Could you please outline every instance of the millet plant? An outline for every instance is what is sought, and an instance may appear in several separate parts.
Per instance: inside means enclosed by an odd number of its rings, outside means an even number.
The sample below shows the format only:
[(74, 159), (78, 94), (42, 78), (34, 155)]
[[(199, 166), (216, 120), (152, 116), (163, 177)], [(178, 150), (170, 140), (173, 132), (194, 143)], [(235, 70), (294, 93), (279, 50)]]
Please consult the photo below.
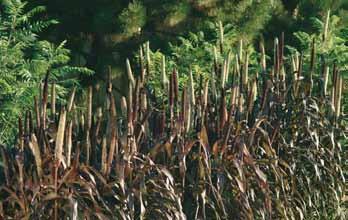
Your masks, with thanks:
[[(339, 65), (329, 64), (317, 58), (314, 40), (309, 55), (296, 53), (289, 56), (284, 56), (284, 34), (274, 41), (273, 62), (266, 62), (265, 48), (261, 43), (258, 64), (249, 72), (249, 54), (240, 46), (236, 53), (226, 50), (222, 44), (215, 51), (223, 56), (223, 61), (212, 58), (211, 73), (200, 77), (189, 76), (188, 82), (179, 86), (179, 76), (176, 70), (157, 72), (151, 63), (148, 44), (141, 47), (138, 66), (139, 74), (134, 74), (131, 63), (127, 59), (127, 73), (129, 77), (129, 93), (119, 101), (115, 99), (111, 80), (107, 86), (104, 106), (92, 106), (93, 97), (101, 88), (88, 88), (84, 110), (75, 106), (75, 90), (72, 90), (66, 105), (56, 108), (55, 84), (48, 84), (49, 72), (40, 95), (36, 100), (33, 111), (28, 111), (18, 119), (18, 140), (16, 146), (9, 148), (1, 147), (2, 160), (0, 198), (0, 216), (6, 219), (220, 219), (347, 219), (347, 187), (345, 181), (347, 174), (347, 141), (345, 135), (345, 114), (341, 112), (343, 80)], [(149, 88), (149, 81), (155, 77), (163, 79), (160, 88)], [(220, 42), (223, 42), (223, 28), (221, 28)]]

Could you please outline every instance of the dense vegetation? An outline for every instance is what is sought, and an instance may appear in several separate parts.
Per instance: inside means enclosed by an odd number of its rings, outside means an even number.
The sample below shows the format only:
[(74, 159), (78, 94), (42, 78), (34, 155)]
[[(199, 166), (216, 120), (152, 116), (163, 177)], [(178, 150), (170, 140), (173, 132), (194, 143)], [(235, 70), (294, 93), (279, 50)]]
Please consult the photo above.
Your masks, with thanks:
[[(211, 30), (215, 22), (220, 21), (225, 25), (230, 24), (236, 34), (233, 38), (238, 40), (242, 38), (244, 42), (251, 45), (264, 37), (267, 48), (271, 48), (275, 37), (279, 36), (283, 31), (287, 32), (286, 36), (286, 42), (293, 44), (297, 43), (290, 33), (301, 30), (311, 34), (313, 30), (311, 22), (311, 17), (325, 17), (326, 11), (331, 10), (332, 14), (338, 15), (341, 19), (337, 27), (347, 27), (348, 21), (348, 2), (344, 0), (223, 0), (201, 0), (197, 1), (181, 0), (88, 0), (29, 0), (30, 6), (45, 5), (48, 11), (44, 15), (57, 20), (61, 22), (45, 32), (45, 36), (57, 43), (67, 39), (69, 48), (73, 50), (72, 59), (75, 65), (84, 65), (96, 71), (96, 78), (106, 80), (109, 64), (112, 68), (112, 76), (120, 79), (125, 67), (125, 59), (133, 56), (134, 52), (138, 50), (139, 44), (151, 40), (151, 49), (155, 50), (159, 49), (167, 55), (171, 54), (168, 42), (181, 45), (178, 37), (187, 37), (189, 32), (196, 33), (202, 30), (206, 35), (206, 40), (214, 40), (214, 34)], [(122, 87), (120, 82), (116, 87)]]
[[(312, 44), (309, 62), (302, 56), (284, 57), (284, 40), (275, 41), (275, 59), (271, 68), (266, 65), (266, 54), (262, 51), (258, 66), (260, 73), (250, 74), (247, 51), (241, 48), (238, 54), (225, 56), (222, 63), (216, 60), (210, 64), (215, 69), (209, 77), (190, 78), (185, 87), (178, 86), (180, 79), (175, 69), (170, 72), (170, 80), (165, 80), (167, 73), (164, 69), (161, 92), (167, 95), (159, 97), (147, 88), (152, 71), (149, 59), (140, 58), (140, 64), (144, 64), (140, 77), (134, 77), (130, 64), (128, 65), (129, 95), (120, 102), (121, 112), (117, 115), (116, 104), (112, 91), (112, 84), (109, 80), (105, 104), (96, 109), (92, 108), (93, 88), (88, 89), (85, 115), (75, 108), (75, 89), (71, 94), (66, 106), (61, 107), (59, 115), (54, 112), (55, 92), (51, 92), (51, 116), (39, 117), (47, 110), (48, 100), (41, 97), (40, 109), (37, 105), (34, 114), (29, 110), (24, 119), (19, 118), (19, 130), (18, 141), (14, 150), (1, 148), (3, 162), (4, 182), (2, 188), (2, 215), (16, 219), (49, 218), (77, 218), (164, 219), (254, 219), (315, 219), (322, 218), (345, 219), (347, 215), (345, 179), (347, 175), (347, 141), (344, 134), (346, 124), (341, 113), (343, 78), (338, 66), (333, 64), (331, 81), (328, 63), (315, 61), (315, 44)], [(42, 90), (42, 97), (48, 97), (48, 90)], [(48, 88), (47, 79), (43, 88)]]
[[(36, 0), (23, 3), (19, 0), (3, 0), (1, 6), (2, 52), (7, 55), (1, 66), (5, 76), (1, 78), (1, 94), (0, 98), (2, 106), (0, 110), (0, 143), (13, 143), (15, 130), (14, 121), (21, 111), (33, 105), (33, 97), (38, 95), (38, 88), (48, 70), (51, 70), (51, 81), (56, 81), (58, 96), (64, 94), (65, 88), (71, 88), (73, 84), (77, 86), (78, 95), (81, 95), (81, 88), (98, 84), (104, 87), (110, 72), (113, 80), (116, 100), (127, 95), (126, 59), (130, 57), (132, 62), (137, 62), (136, 57), (139, 45), (149, 40), (151, 49), (157, 56), (157, 61), (161, 63), (162, 55), (166, 56), (167, 68), (173, 68), (175, 63), (181, 63), (176, 68), (187, 77), (190, 70), (195, 74), (207, 74), (211, 68), (204, 63), (212, 61), (213, 48), (219, 36), (219, 20), (225, 29), (223, 44), (229, 47), (239, 47), (240, 42), (252, 52), (259, 51), (259, 41), (264, 42), (267, 53), (272, 53), (273, 39), (285, 31), (285, 41), (292, 46), (285, 49), (293, 53), (295, 48), (300, 52), (308, 51), (308, 42), (316, 35), (316, 44), (320, 46), (322, 24), (316, 19), (325, 17), (329, 9), (332, 15), (329, 32), (333, 37), (319, 50), (323, 53), (330, 54), (331, 59), (340, 59), (341, 68), (346, 68), (345, 61), (348, 30), (348, 5), (345, 1), (329, 0), (310, 1), (306, 0), (286, 1), (275, 0), (257, 1), (244, 0), (240, 1), (221, 0), (185, 1), (167, 0), (160, 4), (154, 4), (154, 1), (140, 0), (129, 2), (104, 0), (96, 2), (91, 0), (59, 1)], [(95, 100), (95, 105), (101, 104), (106, 93), (101, 93)], [(254, 63), (254, 55), (249, 62)], [(91, 77), (92, 69), (95, 74)]]
[[(17, 0), (2, 1), (0, 44), (2, 55), (0, 62), (0, 218), (9, 219), (250, 219), (348, 219), (348, 191), (346, 181), (348, 176), (347, 103), (348, 34), (346, 12), (347, 6), (344, 1), (247, 1), (208, 0), (204, 1), (167, 1), (162, 5), (146, 0), (129, 2), (104, 0), (96, 5), (91, 1), (31, 1), (27, 4)], [(92, 20), (69, 22), (77, 14)], [(115, 75), (114, 67), (126, 65), (121, 75)], [(280, 23), (294, 33), (285, 33), (276, 28)], [(61, 41), (67, 35), (72, 54)], [(105, 44), (107, 37), (120, 40), (111, 44)], [(55, 28), (49, 28), (57, 24), (56, 15), (63, 22)], [(36, 7), (37, 2), (47, 5), (47, 10), (43, 7)], [(86, 36), (91, 41), (89, 46), (83, 43)], [(83, 55), (75, 47), (87, 49)], [(80, 57), (84, 62), (76, 62), (76, 55)], [(127, 52), (119, 52), (120, 48), (127, 48)]]
[(59, 97), (65, 93), (65, 89), (72, 86), (78, 82), (76, 77), (78, 73), (91, 75), (92, 71), (86, 68), (69, 66), (69, 52), (65, 47), (64, 41), (57, 46), (47, 41), (38, 39), (38, 34), (44, 29), (57, 22), (54, 20), (41, 20), (35, 21), (31, 19), (45, 10), (43, 7), (37, 7), (29, 11), (25, 11), (26, 4), (19, 1), (5, 1), (1, 4), (3, 8), (0, 20), (0, 51), (2, 55), (0, 63), (0, 142), (10, 143), (14, 141), (14, 135), (17, 127), (16, 124), (18, 116), (33, 106), (34, 97), (39, 95), (40, 84), (46, 77), (49, 73), (49, 80), (57, 83), (57, 93)]

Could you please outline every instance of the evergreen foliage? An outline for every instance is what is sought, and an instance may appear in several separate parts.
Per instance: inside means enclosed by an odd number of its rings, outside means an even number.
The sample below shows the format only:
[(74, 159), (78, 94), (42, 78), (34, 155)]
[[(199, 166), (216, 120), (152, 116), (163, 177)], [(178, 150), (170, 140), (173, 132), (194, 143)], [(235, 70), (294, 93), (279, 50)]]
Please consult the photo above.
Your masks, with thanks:
[(32, 101), (34, 96), (38, 96), (41, 81), (44, 79), (46, 74), (50, 74), (50, 80), (57, 83), (57, 96), (65, 95), (65, 87), (70, 86), (77, 85), (77, 76), (81, 73), (90, 75), (92, 71), (86, 68), (80, 68), (69, 66), (69, 50), (66, 49), (64, 41), (57, 46), (45, 40), (39, 40), (38, 34), (51, 25), (58, 22), (54, 20), (34, 20), (35, 16), (45, 11), (45, 7), (37, 7), (28, 11), (26, 8), (27, 4), (17, 0), (7, 0), (0, 3), (3, 10), (0, 19), (0, 51), (1, 55), (0, 66), (0, 142), (7, 143), (14, 140), (14, 133), (17, 117), (24, 114), (26, 110), (33, 105)]
[(68, 38), (69, 46), (73, 49), (76, 62), (83, 60), (80, 64), (97, 70), (99, 78), (105, 79), (106, 65), (119, 66), (124, 66), (126, 57), (130, 57), (137, 50), (139, 43), (151, 40), (151, 46), (155, 49), (161, 48), (164, 52), (168, 50), (168, 41), (176, 41), (178, 36), (185, 36), (190, 32), (209, 31), (211, 22), (221, 21), (225, 24), (231, 24), (237, 33), (246, 40), (251, 41), (257, 36), (271, 18), (282, 10), (281, 0), (266, 0), (262, 1), (248, 0), (203, 0), (197, 1), (179, 0), (138, 0), (132, 1), (96, 0), (30, 0), (31, 5), (46, 5), (48, 9), (48, 15), (61, 21), (60, 25), (50, 31), (48, 35), (61, 40)]

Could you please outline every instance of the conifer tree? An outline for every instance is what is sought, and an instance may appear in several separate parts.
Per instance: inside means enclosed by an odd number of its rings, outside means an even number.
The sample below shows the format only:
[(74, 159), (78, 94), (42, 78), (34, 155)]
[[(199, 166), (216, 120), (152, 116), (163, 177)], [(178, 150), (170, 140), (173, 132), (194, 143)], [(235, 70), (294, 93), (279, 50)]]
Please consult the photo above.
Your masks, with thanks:
[[(69, 46), (76, 52), (75, 61), (92, 68), (97, 69), (97, 72), (105, 72), (107, 64), (124, 65), (126, 57), (130, 57), (138, 48), (140, 43), (151, 40), (151, 48), (160, 48), (165, 51), (168, 41), (176, 41), (178, 36), (182, 36), (190, 32), (203, 31), (209, 22), (221, 21), (225, 24), (230, 24), (245, 38), (251, 40), (258, 35), (265, 25), (275, 12), (281, 10), (281, 0), (202, 0), (198, 1), (180, 0), (136, 0), (132, 1), (118, 0), (100, 0), (96, 1), (90, 0), (30, 0), (32, 5), (43, 4), (48, 7), (48, 16), (59, 19), (62, 23), (48, 35), (60, 39), (68, 38)], [(99, 74), (102, 79), (107, 74)]]

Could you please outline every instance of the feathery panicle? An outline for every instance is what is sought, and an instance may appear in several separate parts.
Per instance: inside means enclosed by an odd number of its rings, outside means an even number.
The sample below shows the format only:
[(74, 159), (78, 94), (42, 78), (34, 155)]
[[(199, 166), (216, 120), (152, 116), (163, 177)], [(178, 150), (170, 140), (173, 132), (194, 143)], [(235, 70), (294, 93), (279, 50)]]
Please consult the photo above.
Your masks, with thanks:
[(22, 119), (20, 116), (18, 119), (18, 142), (19, 148), (22, 152), (24, 149), (24, 137), (23, 124)]
[(212, 71), (213, 76), (210, 81), (211, 83), (211, 87), (213, 95), (213, 100), (216, 100), (217, 98), (217, 92), (216, 83), (216, 79), (214, 71)]
[(220, 80), (221, 84), (221, 88), (223, 89), (225, 88), (226, 76), (227, 67), (227, 63), (226, 58), (223, 62), (223, 64), (221, 70), (221, 78)]
[(273, 53), (274, 59), (273, 63), (274, 67), (274, 72), (275, 76), (277, 76), (279, 72), (278, 73), (279, 69), (278, 57), (279, 47), (279, 42), (278, 38), (275, 38), (274, 43), (274, 55)]
[(122, 116), (125, 117), (127, 116), (127, 102), (126, 97), (123, 96), (121, 99), (121, 108)]
[(112, 71), (111, 66), (108, 66), (108, 70), (107, 85), (106, 92), (110, 94), (112, 91)]
[(178, 78), (178, 74), (176, 70), (174, 68), (172, 75), (173, 73), (173, 81), (174, 97), (174, 101), (176, 105), (178, 100), (179, 95), (179, 91)]
[(220, 53), (223, 54), (223, 50), (224, 38), (224, 30), (223, 25), (221, 21), (219, 21), (219, 32), (220, 48)]
[(262, 71), (264, 71), (265, 73), (266, 69), (266, 57), (264, 43), (262, 40), (260, 43), (261, 59), (261, 63)]
[(222, 88), (221, 94), (221, 98), (220, 113), (219, 111), (220, 115), (220, 120), (219, 125), (220, 123), (220, 129), (218, 130), (222, 131), (225, 126), (226, 121), (227, 123), (228, 112), (227, 114), (226, 103), (225, 91)]
[(206, 108), (208, 104), (208, 100), (209, 86), (209, 80), (206, 80), (204, 87), (203, 96), (203, 109), (207, 109)]
[(67, 127), (65, 139), (66, 143), (66, 161), (67, 167), (70, 167), (71, 163), (72, 147), (72, 135), (73, 129), (72, 131), (73, 126), (73, 122), (71, 121), (69, 121)]
[(107, 165), (108, 167), (107, 160), (107, 140), (105, 136), (102, 139), (102, 145), (101, 162), (101, 173), (103, 173), (105, 175), (107, 172)]
[(238, 56), (239, 61), (242, 61), (243, 59), (243, 51), (244, 53), (243, 46), (243, 39), (240, 39), (239, 43), (239, 47)]
[(41, 112), (40, 114), (40, 109), (38, 101), (36, 95), (34, 98), (34, 106), (36, 117), (36, 125), (38, 126), (42, 123), (40, 122), (41, 120), (40, 116)]
[(294, 76), (293, 80), (294, 79), (296, 82), (297, 78), (297, 69), (298, 65), (296, 63), (295, 56), (293, 55), (291, 55), (291, 65), (292, 69), (291, 70)]
[(42, 129), (46, 129), (46, 119), (47, 111), (48, 93), (48, 82), (49, 72), (47, 72), (45, 77), (42, 91), (41, 108), (41, 124)]
[(254, 102), (256, 101), (257, 97), (257, 86), (256, 79), (253, 79), (251, 83), (251, 87), (249, 88), (251, 88), (249, 92), (248, 101), (249, 102), (248, 105), (248, 114), (250, 115), (252, 111), (254, 106)]
[[(150, 51), (150, 43), (148, 40), (146, 43), (146, 61), (147, 69), (146, 67), (147, 71), (147, 74), (149, 75), (151, 74), (150, 70), (151, 72), (150, 68), (151, 64)], [(143, 81), (146, 79), (142, 79)]]
[(148, 109), (148, 106), (147, 95), (145, 91), (142, 91), (140, 97), (141, 101), (140, 102), (140, 109), (143, 113), (144, 112)]
[(330, 70), (329, 66), (326, 66), (325, 71), (324, 69), (323, 84), (323, 93), (325, 97), (327, 94), (327, 90), (329, 78), (329, 74)]
[(76, 91), (76, 87), (74, 87), (69, 97), (69, 99), (67, 107), (67, 111), (70, 112), (71, 112), (73, 105)]
[(55, 158), (58, 162), (59, 163), (64, 162), (63, 153), (64, 138), (66, 123), (66, 110), (63, 108), (60, 113), (60, 115), (58, 127), (55, 143)]
[(135, 81), (132, 71), (129, 59), (126, 59), (126, 63), (127, 69), (128, 78), (133, 87), (135, 87)]
[(53, 116), (51, 116), (53, 120), (55, 119), (56, 109), (56, 84), (54, 83), (52, 83), (51, 88), (51, 115)]
[(242, 82), (244, 87), (247, 89), (248, 88), (246, 88), (248, 84), (249, 66), (248, 68), (249, 64), (249, 56), (247, 52), (246, 52), (243, 71), (243, 76), (242, 81), (244, 82)]
[(214, 45), (213, 50), (214, 57), (213, 55), (214, 59), (214, 63), (216, 67), (218, 63), (218, 58), (217, 49)]
[(93, 91), (93, 87), (91, 86), (88, 87), (87, 102), (87, 129), (90, 130), (92, 125), (92, 101)]
[(238, 56), (235, 56), (235, 73), (236, 73), (235, 77), (238, 78), (239, 78), (241, 74), (240, 69), (240, 63), (239, 65), (240, 61)]
[(166, 72), (166, 67), (165, 56), (162, 56), (162, 82), (163, 88), (167, 88), (169, 83)]
[(326, 41), (328, 36), (329, 25), (330, 19), (330, 10), (327, 11), (326, 20), (324, 26), (323, 37), (323, 41)]
[(334, 97), (334, 105), (335, 115), (337, 119), (340, 115), (341, 106), (342, 88), (343, 83), (342, 74), (337, 70), (334, 81), (335, 82), (334, 89), (334, 93), (333, 91)]
[(196, 101), (195, 96), (194, 79), (193, 78), (192, 71), (190, 71), (189, 86), (190, 86), (189, 88), (189, 92), (190, 100), (193, 105), (195, 105)]
[(36, 165), (37, 173), (37, 174), (40, 180), (41, 179), (43, 174), (42, 163), (41, 154), (37, 139), (35, 135), (36, 134), (31, 134), (31, 140), (29, 142), (29, 146), (34, 156)]
[(140, 71), (142, 74), (145, 70), (144, 59), (144, 53), (143, 51), (144, 49), (142, 45), (140, 45), (139, 48), (139, 61)]
[(226, 63), (227, 61), (226, 70), (225, 79), (225, 83), (228, 83), (229, 79), (230, 70), (230, 66), (232, 58), (232, 51), (230, 51), (227, 56), (227, 60)]

